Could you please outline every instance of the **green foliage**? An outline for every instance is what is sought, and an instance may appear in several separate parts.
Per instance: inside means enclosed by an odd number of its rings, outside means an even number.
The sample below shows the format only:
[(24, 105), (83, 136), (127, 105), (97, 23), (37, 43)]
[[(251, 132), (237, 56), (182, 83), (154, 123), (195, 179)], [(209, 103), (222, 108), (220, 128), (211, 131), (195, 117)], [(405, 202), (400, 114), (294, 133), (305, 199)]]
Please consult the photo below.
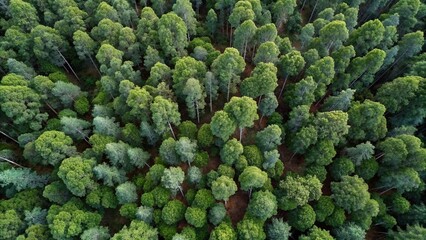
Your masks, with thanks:
[(259, 169), (258, 167), (254, 166), (249, 166), (244, 169), (244, 170), (240, 175), (238, 179), (240, 183), (241, 187), (242, 190), (251, 192), (253, 188), (258, 189), (256, 188), (261, 188), (266, 182), (268, 178), (267, 173)]
[(86, 195), (88, 191), (93, 189), (97, 186), (93, 178), (93, 174), (92, 170), (95, 165), (95, 161), (91, 159), (84, 159), (80, 157), (72, 157), (63, 160), (59, 168), (58, 175), (63, 181), (67, 187), (70, 191), (72, 193), (77, 196), (82, 197)]
[(192, 207), (188, 207), (186, 210), (185, 214), (185, 218), (187, 222), (195, 227), (201, 227), (207, 223), (207, 217), (206, 210), (198, 208)]
[(231, 225), (223, 222), (221, 224), (213, 229), (210, 234), (210, 240), (236, 240), (237, 238), (237, 234)]
[(248, 214), (253, 217), (261, 220), (264, 221), (271, 217), (277, 213), (277, 201), (275, 195), (268, 191), (258, 191), (253, 194), (248, 206), (247, 211)]
[(183, 204), (183, 203), (177, 200), (172, 200), (166, 204), (162, 210), (162, 219), (165, 223), (170, 225), (173, 224), (177, 223), (183, 219), (184, 219), (185, 215), (186, 208)]
[(158, 240), (158, 234), (157, 229), (153, 228), (149, 225), (142, 221), (133, 220), (130, 225), (129, 227), (125, 226), (117, 233), (110, 239), (114, 239), (112, 240), (127, 239), (132, 238), (135, 236), (141, 237), (141, 238), (149, 240)]
[(237, 186), (233, 179), (230, 178), (226, 176), (221, 176), (214, 180), (211, 186), (212, 192), (216, 200), (224, 200), (226, 204), (230, 196), (234, 195), (237, 190)]
[(362, 179), (357, 176), (343, 176), (341, 182), (331, 182), (332, 197), (336, 204), (338, 206), (343, 208), (350, 213), (357, 210), (363, 209), (367, 203), (370, 197), (370, 193), (368, 191), (368, 185)]
[(313, 209), (310, 205), (306, 204), (293, 210), (289, 212), (288, 219), (289, 225), (302, 232), (308, 229), (315, 224), (315, 213)]
[(263, 229), (263, 222), (258, 220), (256, 220), (249, 218), (245, 218), (237, 224), (237, 229), (238, 239), (246, 240), (251, 239), (262, 240), (266, 239), (266, 235)]
[(136, 202), (137, 200), (136, 186), (131, 182), (126, 182), (121, 184), (116, 187), (116, 194), (119, 204), (124, 204)]

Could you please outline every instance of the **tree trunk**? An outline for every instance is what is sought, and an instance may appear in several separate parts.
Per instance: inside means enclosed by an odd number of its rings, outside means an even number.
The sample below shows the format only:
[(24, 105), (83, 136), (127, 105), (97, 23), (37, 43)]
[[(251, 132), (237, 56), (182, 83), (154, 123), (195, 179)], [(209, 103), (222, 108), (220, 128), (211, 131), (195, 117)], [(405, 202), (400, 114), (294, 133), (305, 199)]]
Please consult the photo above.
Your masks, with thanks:
[(211, 92), (212, 94), (211, 89), (211, 82), (210, 84), (210, 92), (209, 97), (210, 105), (209, 103), (210, 107), (210, 112), (213, 112), (212, 103), (212, 96)]
[(240, 131), (239, 135), (240, 143), (242, 140), (242, 136), (243, 128), (240, 127)]
[(261, 123), (263, 118), (264, 118), (264, 114), (262, 114), (260, 119), (259, 122), (259, 127), (261, 127)]
[(5, 161), (13, 165), (24, 168), (25, 167), (21, 165), (17, 163), (16, 163), (13, 161), (6, 158), (0, 156), (0, 159)]
[(311, 14), (309, 18), (308, 23), (310, 22), (315, 12), (317, 6), (318, 0), (316, 0), (314, 7), (312, 10)]
[(100, 77), (101, 75), (101, 73), (99, 69), (91, 56), (89, 54), (89, 59), (90, 59), (93, 65), (97, 71)]
[(303, 10), (306, 2), (306, 0), (304, 0), (301, 7), (301, 10)]
[(199, 111), (198, 104), (195, 100), (196, 111), (198, 124), (199, 123), (200, 123)]
[(63, 59), (68, 66), (72, 72), (74, 76), (75, 76), (79, 83), (80, 81), (80, 79), (77, 75), (72, 67), (66, 59), (58, 49), (57, 50), (57, 51)]
[(259, 96), (257, 105), (259, 106), (260, 103), (262, 99), (262, 96), (263, 95)]
[(176, 137), (174, 133), (173, 129), (169, 121), (168, 120), (168, 125), (172, 134), (173, 138), (176, 139)]
[(287, 78), (288, 80), (288, 75), (286, 75), (284, 82), (279, 94), (278, 99), (280, 99), (282, 95), (284, 88), (286, 84)]
[(19, 142), (15, 139), (10, 136), (2, 131), (0, 131), (0, 133), (13, 141), (19, 145)]

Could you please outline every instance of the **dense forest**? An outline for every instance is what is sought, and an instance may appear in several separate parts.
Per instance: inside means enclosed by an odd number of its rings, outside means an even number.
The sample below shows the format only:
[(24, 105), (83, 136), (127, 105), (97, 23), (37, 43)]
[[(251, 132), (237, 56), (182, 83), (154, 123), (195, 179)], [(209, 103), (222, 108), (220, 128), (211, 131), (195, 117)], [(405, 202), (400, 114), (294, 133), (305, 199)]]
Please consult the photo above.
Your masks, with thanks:
[(426, 239), (426, 136), (426, 57), (423, 32), (426, 28), (426, 0), (105, 0), (0, 0), (0, 240), (107, 240), (277, 240), (298, 239), (303, 240)]

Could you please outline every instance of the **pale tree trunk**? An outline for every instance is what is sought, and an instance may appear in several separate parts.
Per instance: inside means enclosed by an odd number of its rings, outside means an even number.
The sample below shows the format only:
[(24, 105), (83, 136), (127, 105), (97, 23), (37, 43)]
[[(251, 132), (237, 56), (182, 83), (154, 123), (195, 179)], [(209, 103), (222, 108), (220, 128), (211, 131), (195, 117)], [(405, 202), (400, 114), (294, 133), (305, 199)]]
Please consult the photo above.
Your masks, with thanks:
[(101, 75), (101, 73), (99, 69), (91, 56), (89, 54), (89, 58), (93, 65), (97, 71), (99, 75), (100, 77)]
[(18, 144), (20, 143), (15, 139), (11, 137), (11, 136), (7, 134), (2, 131), (0, 131), (0, 133), (8, 138)]
[(318, 0), (316, 0), (314, 7), (312, 10), (311, 14), (309, 18), (308, 23), (310, 22), (315, 12), (317, 6)]
[(243, 128), (240, 127), (240, 131), (239, 135), (240, 143), (242, 140), (242, 136)]
[(73, 74), (80, 83), (80, 79), (77, 75), (72, 67), (66, 59), (58, 49), (57, 50), (57, 51), (63, 59), (68, 66), (72, 72)]
[(174, 133), (173, 129), (169, 121), (168, 120), (168, 125), (172, 134), (173, 138), (176, 139), (176, 137)]
[(279, 94), (278, 99), (280, 99), (282, 95), (284, 88), (286, 84), (287, 78), (288, 80), (288, 75), (286, 75), (285, 79)]
[(16, 166), (24, 168), (25, 167), (21, 165), (17, 163), (16, 163), (13, 161), (6, 158), (0, 156), (0, 159), (9, 163)]
[(200, 123), (199, 111), (198, 104), (195, 100), (196, 111), (198, 124), (199, 123)]

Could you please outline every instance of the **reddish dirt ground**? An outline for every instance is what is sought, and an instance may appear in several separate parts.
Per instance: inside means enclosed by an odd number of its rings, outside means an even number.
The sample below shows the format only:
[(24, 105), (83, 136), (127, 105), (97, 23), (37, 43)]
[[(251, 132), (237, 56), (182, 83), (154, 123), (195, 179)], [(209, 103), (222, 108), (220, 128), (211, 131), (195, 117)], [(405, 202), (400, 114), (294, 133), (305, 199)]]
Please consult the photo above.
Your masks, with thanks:
[(248, 195), (247, 193), (241, 190), (239, 190), (229, 199), (226, 205), (227, 212), (230, 217), (232, 222), (235, 227), (237, 223), (243, 219), (244, 215), (245, 212), (248, 205), (249, 200)]

